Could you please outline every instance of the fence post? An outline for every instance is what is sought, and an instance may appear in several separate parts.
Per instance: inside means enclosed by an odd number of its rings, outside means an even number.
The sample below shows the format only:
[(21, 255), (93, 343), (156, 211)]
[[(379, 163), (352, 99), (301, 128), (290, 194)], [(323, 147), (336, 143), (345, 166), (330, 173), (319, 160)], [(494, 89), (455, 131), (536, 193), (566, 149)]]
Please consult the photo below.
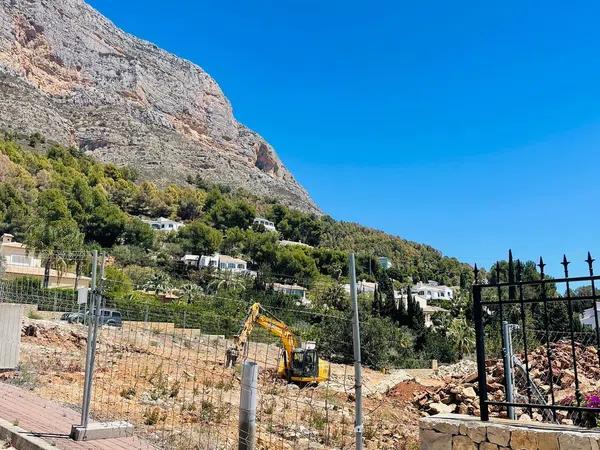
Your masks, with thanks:
[[(489, 421), (489, 413), (487, 401), (487, 384), (485, 358), (484, 337), (484, 330), (482, 310), (481, 299), (481, 286), (473, 284), (474, 316), (476, 339), (477, 367), (478, 371), (478, 383), (480, 403), (480, 417), (482, 421)], [(475, 273), (477, 273), (477, 269), (475, 269)]]
[(353, 317), (352, 325), (353, 327), (353, 343), (354, 357), (355, 379), (355, 450), (363, 450), (363, 428), (362, 405), (362, 375), (361, 358), (360, 335), (359, 317), (357, 295), (356, 284), (355, 255), (351, 252), (349, 261), (350, 287), (352, 303)]
[[(507, 321), (503, 321), (502, 324), (503, 350), (504, 373), (505, 381), (506, 402), (513, 403), (514, 399), (513, 390), (514, 386), (513, 381), (513, 365), (512, 361), (513, 355), (512, 349), (511, 326)], [(507, 409), (508, 418), (512, 420), (516, 420), (515, 410), (515, 406), (508, 406)]]
[(257, 383), (258, 379), (258, 365), (254, 362), (247, 362), (242, 365), (242, 375), (240, 397), (239, 428), (238, 443), (238, 450), (255, 450), (256, 428)]
[(93, 326), (92, 321), (87, 319), (88, 314), (91, 314), (92, 308), (95, 302), (98, 262), (98, 253), (96, 249), (93, 252), (91, 288), (87, 306), (88, 312), (84, 311), (83, 319), (84, 323), (88, 321), (88, 330), (86, 354), (84, 389), (82, 405), (81, 426), (83, 427), (87, 426), (89, 411), (89, 397), (88, 393), (90, 389), (91, 375), (90, 366), (92, 350)]

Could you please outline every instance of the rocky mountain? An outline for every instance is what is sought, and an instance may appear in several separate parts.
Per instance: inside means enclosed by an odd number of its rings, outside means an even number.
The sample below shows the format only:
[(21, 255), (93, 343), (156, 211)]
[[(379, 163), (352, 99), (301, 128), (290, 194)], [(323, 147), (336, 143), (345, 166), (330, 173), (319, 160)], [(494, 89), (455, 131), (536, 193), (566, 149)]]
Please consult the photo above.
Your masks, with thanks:
[(49, 139), (67, 145), (77, 146), (102, 161), (131, 165), (137, 168), (142, 176), (160, 182), (180, 182), (189, 174), (199, 174), (203, 179), (279, 199), (283, 203), (305, 211), (319, 211), (314, 202), (281, 162), (274, 150), (261, 136), (236, 121), (229, 102), (215, 81), (199, 67), (122, 31), (81, 0), (0, 0), (0, 128), (27, 133), (40, 132)]

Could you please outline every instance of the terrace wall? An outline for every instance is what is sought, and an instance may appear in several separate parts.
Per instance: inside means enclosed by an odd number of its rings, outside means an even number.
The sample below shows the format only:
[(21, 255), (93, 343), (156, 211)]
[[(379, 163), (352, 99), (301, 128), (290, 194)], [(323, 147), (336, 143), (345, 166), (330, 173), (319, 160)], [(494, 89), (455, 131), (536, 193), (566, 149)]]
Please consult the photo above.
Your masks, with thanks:
[(440, 414), (435, 416), (427, 417), (420, 420), (420, 436), (421, 450), (574, 450), (598, 450), (600, 446), (600, 432), (571, 426), (493, 419), (488, 422), (483, 422), (477, 417), (453, 414)]

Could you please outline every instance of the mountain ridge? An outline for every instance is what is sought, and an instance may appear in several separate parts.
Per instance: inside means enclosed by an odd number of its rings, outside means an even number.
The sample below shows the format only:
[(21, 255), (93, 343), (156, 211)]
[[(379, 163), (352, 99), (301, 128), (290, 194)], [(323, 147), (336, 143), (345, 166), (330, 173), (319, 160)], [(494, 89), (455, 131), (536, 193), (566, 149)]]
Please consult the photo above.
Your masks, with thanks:
[(0, 0), (0, 127), (27, 133), (41, 132), (50, 139), (62, 144), (76, 146), (102, 161), (134, 166), (143, 177), (160, 183), (181, 182), (189, 175), (198, 175), (210, 182), (248, 190), (262, 196), (274, 198), (301, 211), (321, 213), (306, 191), (286, 168), (271, 145), (257, 133), (236, 120), (230, 103), (215, 80), (197, 65), (123, 31), (82, 0), (46, 1)]

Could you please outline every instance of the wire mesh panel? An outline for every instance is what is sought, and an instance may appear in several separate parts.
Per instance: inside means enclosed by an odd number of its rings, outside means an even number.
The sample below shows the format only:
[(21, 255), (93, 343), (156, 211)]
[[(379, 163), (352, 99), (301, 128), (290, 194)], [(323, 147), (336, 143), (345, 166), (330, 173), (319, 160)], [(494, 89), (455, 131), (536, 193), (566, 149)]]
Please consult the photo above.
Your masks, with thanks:
[[(25, 260), (9, 260), (0, 278), (0, 303), (20, 305), (23, 311), (19, 328), (21, 345), (18, 364), (13, 371), (5, 371), (0, 376), (0, 380), (29, 389), (34, 389), (37, 394), (45, 398), (57, 401), (77, 408), (81, 408), (84, 376), (87, 330), (84, 326), (67, 320), (70, 315), (84, 311), (85, 307), (79, 304), (76, 288), (88, 287), (90, 281), (89, 272), (91, 265), (91, 258), (87, 253), (72, 253), (27, 255), (32, 265), (25, 265)], [(23, 265), (9, 264), (16, 261)]]
[[(26, 312), (22, 319), (22, 349), (17, 370), (3, 374), (3, 380), (32, 389), (40, 396), (67, 404), (78, 410), (82, 408), (86, 365), (86, 350), (90, 325), (98, 320), (90, 413), (92, 421), (124, 420), (134, 425), (135, 432), (156, 447), (168, 449), (225, 449), (238, 447), (242, 367), (243, 362), (254, 362), (258, 367), (256, 422), (256, 446), (263, 449), (355, 448), (355, 383), (351, 355), (352, 326), (350, 315), (324, 313), (301, 307), (293, 301), (261, 310), (273, 321), (255, 324), (240, 352), (232, 352), (240, 343), (240, 332), (247, 323), (251, 302), (211, 295), (201, 296), (192, 304), (176, 300), (161, 305), (156, 298), (148, 302), (114, 296), (114, 286), (98, 277), (98, 289), (90, 291), (90, 298), (98, 299), (98, 309), (90, 302), (81, 303), (82, 296), (75, 288), (75, 279), (65, 275), (70, 285), (42, 277), (0, 278), (0, 301), (22, 304)], [(368, 448), (395, 448), (402, 434), (404, 416), (385, 395), (394, 385), (394, 375), (366, 368), (363, 372), (364, 416), (364, 437)], [(71, 262), (61, 270), (77, 275), (78, 287), (91, 284), (91, 260), (89, 255), (70, 255)], [(294, 339), (286, 341), (275, 325), (288, 327)], [(297, 355), (312, 355), (311, 348), (316, 351), (315, 358), (295, 359)], [(325, 320), (331, 333), (319, 333)], [(287, 373), (286, 367), (308, 372)], [(341, 349), (346, 356), (342, 359), (338, 353)]]
[(320, 383), (291, 383), (278, 372), (284, 357), (281, 343), (266, 329), (256, 330), (257, 336), (250, 339), (243, 354), (228, 364), (228, 351), (234, 344), (234, 336), (225, 334), (232, 319), (240, 325), (244, 320), (246, 304), (237, 317), (206, 317), (191, 311), (174, 311), (173, 307), (149, 305), (141, 310), (105, 307), (107, 323), (111, 314), (119, 313), (122, 322), (101, 325), (98, 342), (91, 414), (95, 420), (128, 420), (157, 445), (164, 448), (237, 448), (241, 382), (241, 362), (253, 361), (259, 366), (256, 440), (259, 448), (350, 448), (353, 444), (354, 405), (352, 395), (353, 379), (348, 372), (350, 366), (338, 365), (332, 369), (333, 375)]
[(145, 312), (145, 321), (140, 321), (131, 311), (123, 310), (105, 309), (100, 312), (120, 313), (123, 321), (111, 324), (106, 323), (109, 319), (103, 319), (99, 335), (94, 376), (94, 391), (91, 413), (96, 420), (128, 420), (158, 445), (165, 448), (228, 448), (237, 443), (237, 411), (239, 399), (239, 373), (226, 369), (224, 364), (225, 346), (224, 337), (212, 334), (199, 328), (181, 328), (183, 314), (174, 313), (166, 308), (152, 307)]

